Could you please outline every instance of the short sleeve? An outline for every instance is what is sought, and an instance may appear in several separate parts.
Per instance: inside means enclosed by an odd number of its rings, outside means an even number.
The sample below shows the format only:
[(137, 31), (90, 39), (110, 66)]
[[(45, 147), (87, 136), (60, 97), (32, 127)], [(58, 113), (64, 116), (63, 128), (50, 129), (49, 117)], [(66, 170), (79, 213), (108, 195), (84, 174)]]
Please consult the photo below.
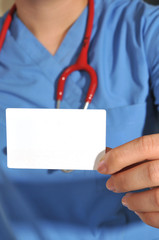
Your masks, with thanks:
[(150, 86), (153, 92), (155, 100), (155, 106), (156, 104), (159, 111), (159, 7), (150, 7), (149, 10), (149, 12), (145, 17), (144, 36), (144, 42), (145, 52), (149, 70), (150, 80)]

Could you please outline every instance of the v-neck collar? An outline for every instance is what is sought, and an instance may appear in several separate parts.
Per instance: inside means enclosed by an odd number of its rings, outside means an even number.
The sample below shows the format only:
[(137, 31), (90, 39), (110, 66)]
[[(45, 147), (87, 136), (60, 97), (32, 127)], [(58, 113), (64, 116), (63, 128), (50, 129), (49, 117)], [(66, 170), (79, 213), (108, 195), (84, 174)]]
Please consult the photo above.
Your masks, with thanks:
[(51, 59), (58, 64), (66, 65), (70, 64), (70, 63), (72, 59), (79, 49), (80, 46), (84, 37), (87, 20), (88, 10), (88, 5), (83, 11), (79, 17), (71, 27), (67, 33), (59, 48), (54, 56), (45, 48), (31, 32), (23, 23), (18, 17), (17, 14), (14, 14), (13, 20), (10, 27), (10, 32), (9, 32), (15, 40), (17, 45), (19, 45), (22, 50), (26, 54), (30, 56), (30, 57), (33, 61), (38, 63), (44, 59)]

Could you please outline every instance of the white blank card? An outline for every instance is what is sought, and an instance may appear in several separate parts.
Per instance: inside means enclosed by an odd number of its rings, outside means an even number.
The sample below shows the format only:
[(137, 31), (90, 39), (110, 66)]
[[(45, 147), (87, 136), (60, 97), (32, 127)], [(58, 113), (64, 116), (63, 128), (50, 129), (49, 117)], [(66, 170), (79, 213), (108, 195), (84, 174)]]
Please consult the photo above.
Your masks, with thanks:
[(49, 109), (29, 109), (11, 108), (6, 110), (7, 136), (7, 164), (9, 168), (45, 169), (91, 170), (95, 169), (95, 163), (101, 151), (105, 150), (106, 144), (106, 110), (87, 110)]

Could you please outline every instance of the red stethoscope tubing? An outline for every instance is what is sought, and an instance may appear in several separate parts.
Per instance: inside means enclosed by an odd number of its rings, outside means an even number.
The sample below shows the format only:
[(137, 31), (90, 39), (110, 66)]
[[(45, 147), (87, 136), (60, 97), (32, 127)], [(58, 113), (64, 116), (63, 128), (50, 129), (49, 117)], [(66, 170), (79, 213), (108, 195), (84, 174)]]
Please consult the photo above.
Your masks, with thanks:
[[(72, 65), (65, 69), (64, 71), (61, 75), (58, 81), (57, 92), (57, 105), (58, 109), (60, 107), (60, 103), (63, 97), (64, 89), (66, 80), (71, 73), (75, 71), (81, 71), (81, 70), (85, 71), (89, 74), (90, 78), (90, 83), (85, 102), (85, 107), (83, 108), (87, 109), (90, 102), (91, 102), (96, 90), (98, 82), (97, 77), (97, 75), (95, 71), (88, 63), (88, 52), (93, 25), (94, 15), (94, 0), (88, 0), (89, 9), (88, 10), (88, 17), (86, 29), (81, 51), (76, 62)], [(3, 25), (0, 35), (0, 52), (2, 48), (5, 40), (6, 35), (13, 18), (13, 15), (16, 10), (16, 5), (14, 4), (7, 16)]]
[(5, 40), (6, 35), (12, 21), (14, 12), (16, 11), (16, 6), (15, 3), (9, 12), (6, 18), (1, 31), (0, 36), (0, 52), (2, 48)]
[(83, 70), (87, 72), (89, 74), (90, 78), (90, 84), (85, 101), (85, 109), (87, 108), (90, 102), (91, 102), (96, 90), (98, 82), (97, 77), (97, 75), (95, 71), (88, 63), (88, 50), (89, 48), (91, 35), (93, 26), (94, 14), (94, 0), (89, 0), (88, 3), (89, 5), (87, 25), (85, 34), (83, 42), (81, 51), (79, 56), (76, 62), (72, 65), (65, 69), (64, 71), (61, 75), (58, 82), (57, 93), (57, 106), (59, 109), (60, 102), (62, 99), (64, 91), (65, 82), (68, 76), (73, 72), (79, 70)]

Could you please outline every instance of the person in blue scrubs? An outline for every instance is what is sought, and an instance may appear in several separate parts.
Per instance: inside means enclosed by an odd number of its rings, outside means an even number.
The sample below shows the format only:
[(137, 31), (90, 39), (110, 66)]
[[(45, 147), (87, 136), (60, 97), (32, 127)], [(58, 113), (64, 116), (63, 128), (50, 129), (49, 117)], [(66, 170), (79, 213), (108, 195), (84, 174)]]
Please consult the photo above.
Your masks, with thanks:
[[(159, 8), (145, 3), (141, 0), (95, 0), (95, 14), (88, 59), (92, 67), (96, 70), (98, 77), (98, 87), (89, 109), (107, 109), (107, 147), (112, 148), (104, 157), (99, 166), (98, 171), (74, 171), (68, 174), (59, 170), (49, 173), (45, 170), (33, 170), (7, 169), (7, 162), (5, 108), (56, 108), (56, 90), (58, 77), (65, 68), (75, 62), (80, 51), (87, 21), (88, 9), (87, 0), (16, 0), (17, 10), (7, 34), (0, 56), (0, 240), (55, 240), (64, 239), (75, 240), (128, 240), (135, 239), (154, 240), (159, 238), (159, 148), (158, 121), (159, 99)], [(61, 108), (82, 108), (89, 83), (89, 76), (83, 72), (75, 72), (68, 79)], [(0, 29), (6, 17), (6, 13), (0, 20)], [(124, 198), (126, 192), (132, 193)], [(131, 192), (138, 189), (140, 192)], [(104, 186), (107, 181), (107, 188)]]

